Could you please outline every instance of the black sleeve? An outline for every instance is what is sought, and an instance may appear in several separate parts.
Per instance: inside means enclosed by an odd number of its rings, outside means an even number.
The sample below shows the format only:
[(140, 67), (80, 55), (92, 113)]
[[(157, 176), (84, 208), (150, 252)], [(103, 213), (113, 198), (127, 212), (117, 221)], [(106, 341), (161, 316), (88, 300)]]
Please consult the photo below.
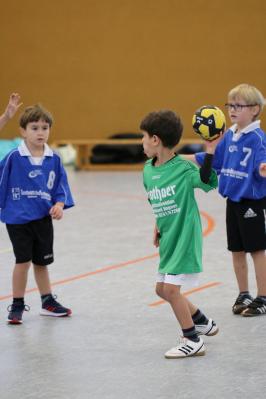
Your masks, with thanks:
[(213, 154), (210, 154), (206, 153), (205, 156), (204, 161), (201, 167), (200, 168), (200, 177), (202, 182), (206, 184), (210, 181), (209, 180), (211, 174), (212, 162), (213, 158)]

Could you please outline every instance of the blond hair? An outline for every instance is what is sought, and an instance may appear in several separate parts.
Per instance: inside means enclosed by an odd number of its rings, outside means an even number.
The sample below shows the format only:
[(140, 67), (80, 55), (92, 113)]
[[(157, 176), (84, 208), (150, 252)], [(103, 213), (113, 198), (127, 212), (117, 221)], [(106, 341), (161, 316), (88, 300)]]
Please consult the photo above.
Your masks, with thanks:
[(265, 99), (261, 92), (255, 87), (251, 85), (247, 84), (240, 84), (229, 91), (228, 95), (228, 99), (231, 100), (236, 100), (240, 98), (248, 105), (258, 105), (259, 107), (259, 113), (255, 116), (257, 117), (262, 111), (265, 104)]

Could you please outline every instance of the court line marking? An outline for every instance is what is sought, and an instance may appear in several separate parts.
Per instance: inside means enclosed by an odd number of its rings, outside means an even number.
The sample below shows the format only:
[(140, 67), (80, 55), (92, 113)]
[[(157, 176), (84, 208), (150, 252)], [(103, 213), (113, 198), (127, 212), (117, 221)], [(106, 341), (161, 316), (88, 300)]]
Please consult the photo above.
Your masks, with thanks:
[(9, 253), (7, 252), (12, 252), (12, 248), (10, 247), (8, 248), (2, 249), (0, 250), (0, 254)]
[[(125, 262), (114, 265), (107, 266), (99, 269), (82, 274), (71, 277), (53, 282), (51, 285), (52, 286), (60, 285), (68, 283), (74, 281), (86, 278), (90, 276), (107, 272), (113, 270), (121, 268), (134, 264), (139, 263), (146, 260), (154, 258), (158, 256), (158, 252), (154, 254), (150, 255)], [(0, 297), (0, 301), (7, 299), (12, 298), (12, 294), (7, 294), (9, 295), (2, 296)], [(25, 293), (29, 293), (33, 292), (38, 291), (37, 287), (29, 289), (25, 291), (27, 292)]]
[[(79, 280), (98, 274), (121, 268), (147, 260), (152, 259), (159, 256), (158, 252), (154, 254), (121, 263), (104, 267), (85, 273), (71, 277), (56, 281), (51, 283), (51, 286), (63, 285), (69, 283), (73, 281)], [(201, 211), (200, 212), (207, 220), (207, 227), (203, 232), (203, 236), (210, 234), (214, 227), (215, 223), (212, 217), (205, 212)], [(12, 293), (7, 295), (0, 296), (0, 302), (5, 300), (13, 297)], [(26, 294), (38, 291), (37, 287), (25, 290)]]
[[(215, 223), (212, 217), (205, 212), (204, 211), (200, 211), (200, 213), (207, 221), (207, 227), (203, 232), (203, 236), (207, 236), (214, 228), (215, 227)], [(2, 254), (12, 252), (12, 247), (7, 247), (9, 248), (0, 249), (0, 254)]]
[[(193, 288), (189, 290), (183, 292), (182, 294), (185, 296), (187, 296), (193, 293), (205, 290), (205, 289), (220, 285), (221, 285), (221, 282), (211, 282), (206, 284), (205, 284), (195, 288)], [(155, 307), (168, 302), (162, 299), (160, 300), (159, 300), (149, 304), (148, 306), (153, 307)]]

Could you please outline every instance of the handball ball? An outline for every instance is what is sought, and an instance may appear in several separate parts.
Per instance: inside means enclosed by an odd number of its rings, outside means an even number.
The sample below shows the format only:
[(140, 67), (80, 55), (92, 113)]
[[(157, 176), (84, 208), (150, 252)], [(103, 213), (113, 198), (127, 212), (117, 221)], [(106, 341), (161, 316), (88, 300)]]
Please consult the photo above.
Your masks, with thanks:
[(219, 137), (220, 133), (224, 130), (226, 121), (223, 113), (217, 106), (206, 105), (198, 109), (193, 116), (192, 121), (192, 125), (195, 132), (200, 135), (203, 139), (208, 141), (212, 141)]

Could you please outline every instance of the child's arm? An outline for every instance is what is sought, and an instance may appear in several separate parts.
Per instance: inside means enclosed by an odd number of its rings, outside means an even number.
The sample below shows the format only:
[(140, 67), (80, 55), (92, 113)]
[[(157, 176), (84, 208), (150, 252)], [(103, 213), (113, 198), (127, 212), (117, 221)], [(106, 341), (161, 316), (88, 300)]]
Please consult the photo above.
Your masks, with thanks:
[(20, 95), (17, 93), (12, 93), (10, 97), (9, 102), (6, 108), (4, 113), (0, 116), (0, 129), (7, 123), (9, 119), (10, 119), (14, 116), (18, 109), (22, 104), (20, 101)]
[(200, 175), (202, 182), (207, 184), (211, 175), (212, 167), (213, 156), (215, 152), (215, 149), (217, 145), (220, 140), (220, 136), (218, 139), (211, 141), (206, 141), (206, 152), (202, 166), (200, 168)]
[(262, 177), (266, 177), (266, 163), (261, 163), (259, 168), (259, 172)]
[(62, 219), (63, 215), (64, 202), (57, 202), (56, 204), (52, 206), (49, 213), (53, 219), (59, 220)]

